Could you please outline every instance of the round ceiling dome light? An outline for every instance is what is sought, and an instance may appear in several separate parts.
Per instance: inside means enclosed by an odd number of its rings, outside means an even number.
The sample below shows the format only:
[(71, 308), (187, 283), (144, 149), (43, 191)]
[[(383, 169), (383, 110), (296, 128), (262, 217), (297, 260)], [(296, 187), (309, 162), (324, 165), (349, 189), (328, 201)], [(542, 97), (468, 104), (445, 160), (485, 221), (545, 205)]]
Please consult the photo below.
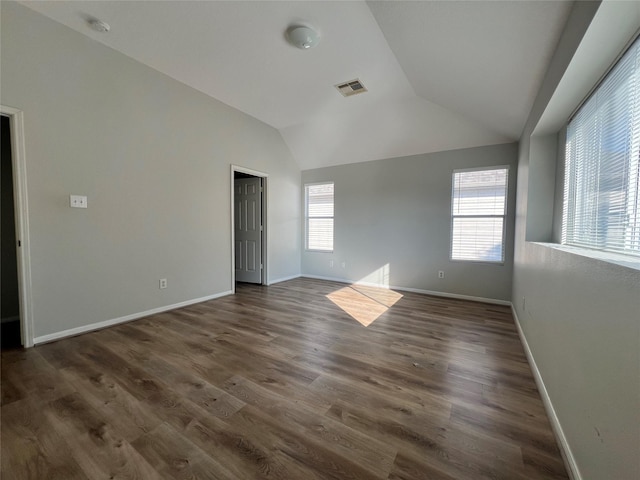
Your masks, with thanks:
[(105, 22), (101, 21), (97, 19), (91, 19), (87, 22), (92, 30), (102, 33), (106, 33), (110, 31), (110, 25)]
[(288, 31), (288, 38), (291, 44), (301, 49), (307, 49), (315, 47), (319, 42), (319, 37), (317, 32), (310, 27), (302, 26), (293, 26)]

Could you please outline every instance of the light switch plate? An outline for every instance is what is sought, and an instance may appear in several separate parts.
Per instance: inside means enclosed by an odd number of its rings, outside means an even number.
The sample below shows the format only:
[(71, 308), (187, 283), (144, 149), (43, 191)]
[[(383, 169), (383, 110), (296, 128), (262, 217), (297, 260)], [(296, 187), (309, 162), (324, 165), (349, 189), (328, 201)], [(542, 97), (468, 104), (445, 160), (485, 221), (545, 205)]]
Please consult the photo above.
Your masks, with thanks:
[(88, 207), (88, 203), (87, 196), (77, 195), (70, 195), (70, 206), (74, 208), (86, 208)]

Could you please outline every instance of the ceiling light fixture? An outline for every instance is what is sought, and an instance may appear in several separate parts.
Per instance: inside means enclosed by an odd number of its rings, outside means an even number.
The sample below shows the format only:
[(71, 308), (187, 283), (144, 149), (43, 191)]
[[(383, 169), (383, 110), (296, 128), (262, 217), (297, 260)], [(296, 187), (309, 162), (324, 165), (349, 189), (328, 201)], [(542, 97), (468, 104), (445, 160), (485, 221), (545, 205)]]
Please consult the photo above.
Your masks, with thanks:
[(97, 19), (91, 19), (87, 22), (92, 30), (102, 33), (106, 33), (110, 31), (110, 25), (105, 22), (101, 21)]
[(319, 42), (319, 37), (317, 32), (311, 28), (306, 26), (293, 26), (288, 29), (288, 38), (291, 44), (301, 49), (307, 49), (315, 47)]

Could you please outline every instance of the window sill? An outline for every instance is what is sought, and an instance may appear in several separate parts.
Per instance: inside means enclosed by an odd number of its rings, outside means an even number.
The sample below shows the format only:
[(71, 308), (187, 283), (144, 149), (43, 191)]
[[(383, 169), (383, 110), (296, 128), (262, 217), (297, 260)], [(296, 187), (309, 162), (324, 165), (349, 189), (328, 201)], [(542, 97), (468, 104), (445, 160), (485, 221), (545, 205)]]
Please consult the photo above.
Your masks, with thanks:
[(577, 255), (594, 259), (618, 265), (628, 268), (640, 271), (640, 258), (617, 253), (594, 250), (573, 246), (553, 243), (537, 242), (529, 242), (531, 243)]
[(492, 265), (499, 266), (503, 266), (505, 265), (505, 261), (491, 261), (471, 259), (456, 259), (450, 258), (449, 260), (452, 262), (458, 263), (473, 264)]

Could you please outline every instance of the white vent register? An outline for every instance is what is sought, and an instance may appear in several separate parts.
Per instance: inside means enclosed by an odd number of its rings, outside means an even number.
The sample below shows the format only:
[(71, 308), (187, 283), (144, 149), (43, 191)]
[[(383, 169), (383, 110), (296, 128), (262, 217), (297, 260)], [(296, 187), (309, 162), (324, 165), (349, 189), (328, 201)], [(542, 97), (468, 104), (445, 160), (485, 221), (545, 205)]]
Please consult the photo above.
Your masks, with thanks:
[(341, 94), (345, 97), (347, 97), (367, 92), (367, 89), (362, 83), (359, 79), (356, 79), (351, 81), (336, 85), (335, 86)]

